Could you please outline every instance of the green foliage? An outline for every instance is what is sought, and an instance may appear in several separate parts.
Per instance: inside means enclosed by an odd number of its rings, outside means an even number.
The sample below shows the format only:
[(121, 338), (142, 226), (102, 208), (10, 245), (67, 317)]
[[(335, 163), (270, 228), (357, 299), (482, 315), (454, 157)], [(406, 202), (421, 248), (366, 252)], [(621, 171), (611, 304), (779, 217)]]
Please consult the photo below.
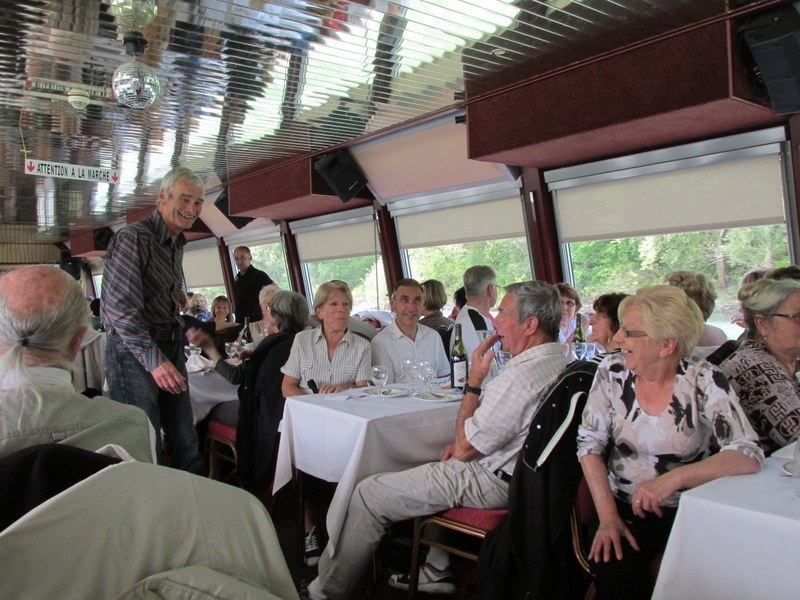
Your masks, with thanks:
[(253, 246), (249, 246), (252, 257), (252, 265), (261, 270), (266, 272), (273, 280), (278, 285), (283, 289), (287, 290), (291, 289), (286, 260), (282, 244), (279, 242)]
[(496, 270), (499, 286), (531, 279), (531, 273), (525, 238), (511, 238), (413, 249), (408, 250), (410, 269), (413, 277), (418, 280), (436, 279), (442, 282), (450, 297), (455, 290), (463, 285), (463, 274), (466, 269), (475, 265), (488, 265)]

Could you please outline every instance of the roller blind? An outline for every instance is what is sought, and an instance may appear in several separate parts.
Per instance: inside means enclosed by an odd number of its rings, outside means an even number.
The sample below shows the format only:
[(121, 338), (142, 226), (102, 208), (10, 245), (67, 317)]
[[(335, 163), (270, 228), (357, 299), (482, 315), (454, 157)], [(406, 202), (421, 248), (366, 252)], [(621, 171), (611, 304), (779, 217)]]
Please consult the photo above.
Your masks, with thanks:
[(561, 239), (564, 243), (744, 226), (779, 224), (785, 222), (782, 166), (780, 154), (773, 154), (730, 160), (662, 173), (658, 173), (555, 190), (555, 201)]
[(296, 241), (300, 258), (304, 262), (310, 262), (374, 254), (376, 241), (373, 228), (373, 224), (370, 220), (363, 222), (329, 227), (296, 233)]
[(399, 241), (402, 248), (415, 248), (522, 236), (525, 232), (521, 205), (519, 195), (511, 198), (410, 214), (398, 215), (396, 219)]
[(183, 268), (187, 286), (193, 288), (219, 286), (224, 285), (224, 280), (220, 260), (218, 248), (214, 246), (192, 249), (186, 248), (184, 251)]

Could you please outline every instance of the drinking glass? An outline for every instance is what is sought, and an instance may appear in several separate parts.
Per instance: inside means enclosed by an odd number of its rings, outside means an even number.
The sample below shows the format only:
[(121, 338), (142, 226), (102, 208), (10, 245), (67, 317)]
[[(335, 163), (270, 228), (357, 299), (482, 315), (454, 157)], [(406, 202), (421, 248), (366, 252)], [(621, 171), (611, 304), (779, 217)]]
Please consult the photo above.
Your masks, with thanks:
[(236, 352), (236, 347), (235, 349), (236, 343), (234, 342), (226, 342), (225, 345), (225, 350), (226, 354), (231, 362)]
[(379, 386), (379, 395), (383, 397), (383, 390), (388, 378), (388, 370), (386, 366), (379, 365), (377, 366), (373, 366), (371, 372), (372, 380), (375, 385)]
[(418, 376), (417, 363), (414, 359), (404, 359), (403, 364), (404, 368), (404, 372), (407, 380), (411, 382), (412, 392), (416, 390), (415, 382)]
[(431, 393), (430, 382), (436, 372), (435, 364), (431, 361), (425, 360), (420, 360), (417, 364), (417, 370), (419, 378), (423, 381), (423, 393)]
[(586, 342), (577, 342), (573, 341), (572, 344), (572, 352), (574, 360), (583, 360), (585, 355), (586, 349)]
[(583, 359), (589, 361), (593, 359), (595, 355), (597, 350), (595, 342), (585, 342), (585, 350)]

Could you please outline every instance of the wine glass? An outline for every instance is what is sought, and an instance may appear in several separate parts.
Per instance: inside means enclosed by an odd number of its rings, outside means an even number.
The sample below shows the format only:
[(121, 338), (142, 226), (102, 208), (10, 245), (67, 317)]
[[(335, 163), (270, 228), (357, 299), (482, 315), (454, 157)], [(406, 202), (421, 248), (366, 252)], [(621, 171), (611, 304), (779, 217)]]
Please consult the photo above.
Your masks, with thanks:
[(232, 361), (234, 356), (236, 353), (235, 342), (225, 342), (225, 352), (228, 357), (229, 361)]
[(386, 366), (381, 365), (377, 365), (372, 367), (371, 373), (371, 377), (374, 384), (379, 387), (379, 395), (383, 397), (383, 388), (387, 381), (388, 377), (388, 370)]
[(503, 350), (496, 350), (495, 353), (495, 359), (497, 363), (498, 369), (498, 374), (503, 373), (509, 360), (512, 358), (511, 352)]
[(423, 393), (430, 393), (431, 389), (430, 386), (430, 382), (437, 371), (433, 362), (428, 360), (420, 360), (417, 364), (417, 370), (418, 376), (423, 382)]
[(417, 378), (417, 362), (413, 359), (404, 359), (403, 364), (404, 368), (404, 372), (407, 380), (411, 382), (412, 390), (413, 392), (415, 389), (415, 382)]
[(585, 342), (585, 350), (583, 359), (589, 361), (593, 359), (597, 351), (595, 342)]
[(586, 349), (586, 343), (582, 342), (572, 341), (572, 351), (574, 360), (583, 360), (585, 355)]

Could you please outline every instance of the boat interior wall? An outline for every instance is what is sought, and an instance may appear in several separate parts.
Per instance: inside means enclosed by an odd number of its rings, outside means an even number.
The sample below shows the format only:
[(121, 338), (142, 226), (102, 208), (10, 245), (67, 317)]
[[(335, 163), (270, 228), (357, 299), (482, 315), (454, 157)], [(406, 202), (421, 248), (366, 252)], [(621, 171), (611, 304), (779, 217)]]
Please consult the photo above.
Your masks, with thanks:
[(728, 23), (715, 23), (586, 65), (471, 104), (467, 107), (470, 158), (545, 168), (567, 165), (647, 148), (655, 148), (690, 140), (783, 122), (771, 109), (757, 102), (757, 94), (752, 85), (747, 86), (745, 74), (735, 68)]

